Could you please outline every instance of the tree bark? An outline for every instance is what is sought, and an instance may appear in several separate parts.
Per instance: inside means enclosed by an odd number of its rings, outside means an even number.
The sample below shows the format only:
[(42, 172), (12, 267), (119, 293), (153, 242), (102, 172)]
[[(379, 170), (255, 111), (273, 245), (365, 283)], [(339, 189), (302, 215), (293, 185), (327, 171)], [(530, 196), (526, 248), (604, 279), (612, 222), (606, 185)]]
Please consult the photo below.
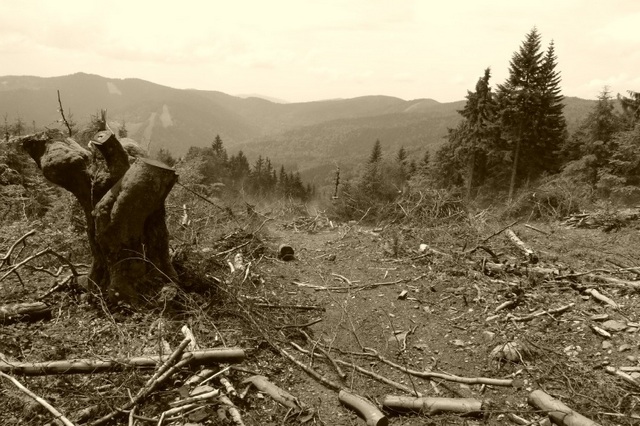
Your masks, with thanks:
[(107, 295), (110, 301), (123, 300), (132, 303), (154, 296), (165, 283), (177, 281), (177, 275), (170, 262), (168, 241), (169, 237), (165, 221), (164, 201), (177, 180), (177, 175), (173, 169), (159, 162), (150, 159), (130, 157), (114, 134), (108, 130), (97, 133), (89, 145), (90, 150), (83, 148), (72, 139), (64, 137), (60, 131), (51, 130), (22, 138), (23, 147), (42, 170), (43, 175), (51, 182), (71, 192), (78, 200), (83, 210), (87, 223), (87, 234), (93, 260), (88, 282)]

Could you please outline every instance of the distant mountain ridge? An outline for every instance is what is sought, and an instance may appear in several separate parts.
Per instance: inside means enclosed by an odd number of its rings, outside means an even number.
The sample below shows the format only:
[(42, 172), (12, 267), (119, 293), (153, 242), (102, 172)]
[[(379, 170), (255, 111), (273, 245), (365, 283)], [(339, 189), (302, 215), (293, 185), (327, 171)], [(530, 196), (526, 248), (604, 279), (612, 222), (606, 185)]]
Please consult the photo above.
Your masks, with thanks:
[[(237, 97), (220, 92), (189, 89), (176, 89), (139, 79), (114, 79), (90, 74), (79, 73), (60, 77), (0, 76), (0, 112), (11, 122), (19, 116), (28, 128), (54, 127), (59, 117), (56, 91), (60, 91), (65, 112), (70, 110), (76, 122), (83, 124), (100, 109), (107, 109), (110, 127), (117, 128), (124, 122), (131, 137), (153, 151), (166, 148), (176, 155), (183, 155), (190, 146), (208, 146), (218, 133), (231, 153), (241, 148), (251, 159), (261, 155), (270, 157), (275, 164), (284, 164), (302, 171), (322, 169), (331, 164), (354, 164), (365, 158), (376, 139), (380, 139), (385, 154), (396, 151), (402, 145), (418, 159), (426, 149), (433, 149), (440, 145), (449, 127), (454, 127), (461, 118), (457, 112), (465, 102), (440, 103), (432, 99), (405, 100), (387, 96), (371, 96), (300, 103), (279, 103), (257, 97)], [(570, 127), (574, 127), (588, 112), (595, 101), (567, 97), (565, 112)]]

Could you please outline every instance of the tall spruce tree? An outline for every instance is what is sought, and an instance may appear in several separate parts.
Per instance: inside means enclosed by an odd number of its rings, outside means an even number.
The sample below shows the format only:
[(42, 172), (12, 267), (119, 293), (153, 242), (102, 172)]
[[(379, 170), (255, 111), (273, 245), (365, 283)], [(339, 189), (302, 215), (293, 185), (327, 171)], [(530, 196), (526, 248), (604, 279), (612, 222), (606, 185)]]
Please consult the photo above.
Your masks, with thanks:
[(557, 64), (557, 59), (554, 42), (551, 40), (541, 66), (541, 107), (539, 113), (539, 129), (537, 143), (534, 147), (538, 154), (534, 158), (534, 170), (540, 171), (557, 172), (560, 167), (558, 152), (567, 137), (567, 127), (564, 115), (564, 97), (561, 93), (561, 80), (560, 73), (556, 70)]
[(497, 102), (489, 84), (491, 75), (490, 68), (487, 68), (476, 84), (475, 92), (468, 91), (465, 107), (458, 112), (464, 117), (464, 121), (460, 124), (460, 140), (461, 146), (458, 152), (461, 157), (465, 157), (460, 160), (467, 165), (466, 187), (467, 198), (470, 198), (477, 180), (481, 180), (484, 175), (487, 157), (493, 149), (498, 136), (496, 120)]
[(546, 55), (541, 50), (541, 38), (535, 26), (527, 35), (519, 50), (514, 53), (510, 63), (509, 76), (505, 83), (498, 86), (498, 98), (502, 125), (505, 138), (510, 142), (512, 155), (511, 177), (509, 187), (509, 200), (511, 200), (518, 182), (524, 178), (529, 179), (535, 178), (545, 171), (553, 171), (557, 166), (556, 162), (550, 161), (559, 147), (565, 135), (566, 126), (562, 114), (563, 106), (560, 91), (560, 76), (556, 70), (557, 62), (553, 43), (552, 42)]

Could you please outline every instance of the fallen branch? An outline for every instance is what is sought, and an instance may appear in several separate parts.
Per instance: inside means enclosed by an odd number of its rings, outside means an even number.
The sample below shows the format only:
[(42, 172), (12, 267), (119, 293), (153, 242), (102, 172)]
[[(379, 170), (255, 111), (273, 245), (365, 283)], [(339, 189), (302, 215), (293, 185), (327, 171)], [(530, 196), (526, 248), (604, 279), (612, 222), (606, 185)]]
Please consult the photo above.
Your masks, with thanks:
[(4, 256), (0, 257), (0, 262), (1, 260), (0, 266), (5, 265), (3, 264), (11, 265), (11, 260), (10, 258), (16, 246), (22, 242), (26, 246), (26, 239), (31, 236), (37, 232), (35, 230), (31, 230), (26, 233), (13, 243), (7, 251)]
[(508, 229), (515, 225), (520, 221), (518, 219), (510, 224), (503, 228), (497, 231), (485, 238), (477, 245), (474, 248), (467, 251), (462, 254), (466, 255), (471, 254), (478, 250), (479, 249), (488, 241), (495, 236), (498, 235)]
[[(23, 303), (4, 305), (0, 306), (0, 324), (5, 325), (17, 322), (36, 321), (43, 319), (51, 319), (51, 308), (43, 302), (27, 302)], [(0, 371), (3, 371), (0, 367)]]
[(66, 257), (58, 253), (50, 248), (46, 248), (24, 259), (20, 262), (11, 266), (4, 275), (0, 278), (0, 282), (2, 281), (9, 275), (16, 272), (19, 268), (35, 258), (49, 254), (54, 256), (68, 265), (74, 277), (78, 277), (79, 275), (73, 263), (69, 261)]
[(260, 391), (270, 396), (273, 400), (290, 409), (296, 411), (302, 410), (306, 408), (304, 404), (300, 400), (284, 390), (269, 381), (266, 376), (258, 375), (254, 375), (242, 381), (242, 384), (250, 384)]
[(240, 414), (237, 408), (229, 398), (225, 395), (220, 395), (219, 399), (222, 404), (226, 406), (228, 412), (233, 422), (237, 426), (244, 426), (244, 423)]
[[(414, 395), (419, 397), (423, 395), (421, 393), (402, 384), (375, 373), (369, 370), (363, 368), (354, 363), (347, 362), (339, 359), (335, 359), (334, 362), (341, 365), (348, 367), (355, 370), (376, 380), (389, 385), (409, 394)], [(294, 342), (289, 342), (293, 347), (299, 351), (308, 355), (311, 355), (311, 351), (302, 348)], [(316, 349), (320, 349), (320, 346), (316, 346)]]
[(528, 228), (543, 234), (548, 236), (551, 233), (542, 230), (533, 226), (528, 224), (524, 224), (524, 226)]
[(626, 373), (620, 370), (610, 366), (607, 366), (605, 370), (608, 373), (616, 376), (620, 378), (637, 388), (640, 388), (640, 383), (633, 378), (633, 377)]
[(24, 393), (33, 399), (54, 415), (56, 419), (60, 421), (66, 426), (74, 426), (74, 424), (56, 409), (52, 406), (45, 400), (35, 394), (23, 385), (16, 379), (0, 371), (0, 377), (3, 377), (9, 380), (19, 389)]
[(173, 407), (178, 407), (188, 405), (193, 403), (200, 402), (210, 399), (216, 398), (220, 395), (220, 391), (217, 389), (215, 389), (210, 391), (202, 393), (197, 394), (180, 400), (168, 403)]
[(538, 257), (533, 250), (528, 247), (511, 229), (506, 229), (505, 233), (511, 242), (522, 252), (529, 263), (534, 264), (538, 262)]
[(307, 341), (313, 345), (313, 348), (318, 350), (327, 358), (334, 368), (342, 380), (344, 380), (347, 378), (347, 374), (342, 371), (342, 370), (335, 360), (330, 356), (328, 351), (318, 345), (318, 342), (314, 341), (304, 330), (300, 330), (307, 340)]
[[(185, 357), (184, 350), (191, 341), (186, 337), (176, 349), (156, 371), (153, 375), (130, 401), (121, 408), (115, 410), (90, 424), (90, 426), (98, 426), (108, 422), (121, 415), (128, 410), (136, 407), (138, 403), (148, 396), (156, 387), (173, 375), (177, 370), (190, 361), (190, 357)], [(164, 417), (164, 413), (160, 422), (161, 424)], [(182, 359), (176, 363), (179, 358), (183, 358)]]
[(608, 297), (603, 295), (595, 289), (589, 289), (585, 290), (585, 292), (595, 299), (600, 301), (614, 308), (615, 309), (619, 309), (620, 305)]
[(414, 279), (399, 279), (394, 281), (388, 282), (383, 282), (368, 284), (359, 285), (343, 286), (324, 286), (316, 285), (294, 281), (293, 280), (293, 284), (302, 287), (312, 288), (316, 290), (331, 291), (346, 291), (357, 290), (370, 289), (382, 286), (393, 285), (401, 283), (406, 282), (412, 281)]
[[(61, 374), (89, 374), (105, 372), (121, 371), (130, 368), (153, 368), (165, 358), (159, 356), (150, 355), (125, 359), (103, 360), (86, 359), (66, 360), (31, 363), (10, 363), (0, 360), (0, 372), (31, 376)], [(243, 361), (245, 356), (244, 350), (237, 348), (214, 348), (191, 352), (185, 352), (180, 360), (188, 359), (189, 366), (198, 366), (219, 363), (235, 363)]]
[(342, 386), (332, 381), (321, 375), (312, 368), (306, 365), (298, 360), (283, 349), (278, 348), (279, 352), (299, 367), (301, 368), (315, 379), (332, 390), (337, 392), (341, 390)]
[(600, 426), (593, 421), (574, 411), (570, 408), (541, 390), (537, 390), (530, 393), (528, 397), (528, 403), (533, 406), (547, 413), (548, 416), (555, 424), (563, 426)]
[(508, 316), (509, 319), (520, 322), (532, 320), (541, 316), (559, 314), (564, 312), (568, 310), (576, 304), (571, 302), (570, 304), (554, 309), (543, 311), (538, 312), (528, 315), (522, 317), (518, 317), (511, 315)]
[(459, 383), (470, 384), (480, 384), (498, 386), (504, 386), (508, 387), (513, 386), (513, 379), (499, 379), (479, 377), (472, 378), (428, 371), (416, 371), (395, 363), (383, 357), (376, 352), (375, 355), (378, 359), (388, 365), (414, 376), (429, 379), (440, 379)]
[(265, 308), (280, 309), (310, 310), (326, 311), (326, 308), (320, 306), (310, 305), (293, 305), (287, 304), (281, 305), (277, 305), (266, 303), (259, 303), (254, 306)]
[(362, 417), (365, 419), (367, 426), (388, 426), (388, 419), (376, 406), (369, 401), (359, 396), (342, 389), (339, 393), (338, 398), (342, 404), (355, 411)]
[(387, 395), (383, 400), (382, 405), (386, 409), (398, 411), (412, 411), (428, 415), (433, 415), (445, 412), (453, 413), (472, 414), (478, 414), (482, 412), (484, 404), (483, 401), (472, 398), (456, 398), (428, 397), (416, 398), (412, 397)]

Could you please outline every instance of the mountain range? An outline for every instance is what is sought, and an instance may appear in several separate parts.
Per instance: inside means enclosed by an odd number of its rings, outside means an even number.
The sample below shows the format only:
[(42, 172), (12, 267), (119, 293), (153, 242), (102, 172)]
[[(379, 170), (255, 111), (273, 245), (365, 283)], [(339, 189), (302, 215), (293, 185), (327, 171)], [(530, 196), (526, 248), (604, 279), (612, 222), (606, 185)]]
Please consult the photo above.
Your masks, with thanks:
[[(165, 148), (176, 156), (184, 155), (191, 146), (208, 147), (218, 134), (231, 155), (241, 149), (251, 161), (260, 155), (269, 157), (273, 164), (300, 171), (306, 178), (320, 179), (337, 165), (348, 168), (363, 161), (369, 154), (374, 142), (379, 138), (385, 155), (393, 155), (402, 146), (417, 161), (426, 150), (434, 151), (442, 142), (448, 128), (454, 127), (461, 118), (457, 111), (464, 106), (465, 101), (441, 103), (431, 99), (406, 100), (385, 96), (370, 96), (299, 103), (284, 103), (253, 96), (232, 96), (221, 92), (189, 89), (176, 89), (139, 79), (117, 79), (82, 73), (46, 78), (30, 76), (0, 76), (0, 113), (10, 124), (19, 117), (29, 130), (59, 126), (58, 90), (65, 113), (81, 125), (86, 123), (101, 109), (106, 109), (110, 128), (117, 129), (124, 124), (130, 136), (152, 152)], [(595, 101), (568, 97), (565, 101), (565, 115), (571, 131), (589, 112)]]

